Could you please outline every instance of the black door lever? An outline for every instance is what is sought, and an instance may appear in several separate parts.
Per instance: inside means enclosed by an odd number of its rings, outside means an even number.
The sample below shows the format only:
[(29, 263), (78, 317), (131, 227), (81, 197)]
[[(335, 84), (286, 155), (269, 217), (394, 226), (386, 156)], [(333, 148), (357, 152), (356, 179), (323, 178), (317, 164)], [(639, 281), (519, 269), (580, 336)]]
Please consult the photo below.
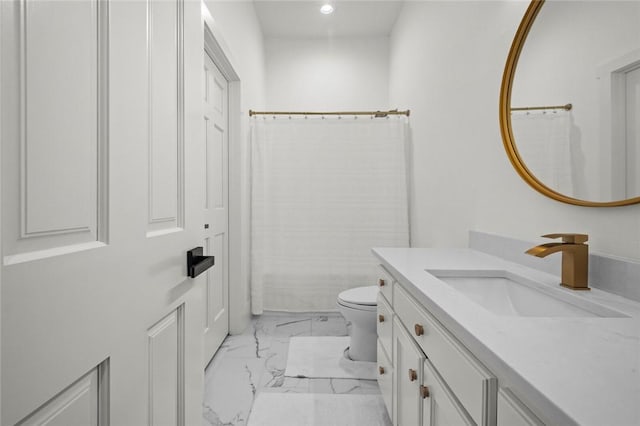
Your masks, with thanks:
[(214, 266), (215, 260), (214, 256), (203, 256), (203, 247), (197, 247), (187, 251), (187, 272), (189, 277), (194, 278), (213, 266)]

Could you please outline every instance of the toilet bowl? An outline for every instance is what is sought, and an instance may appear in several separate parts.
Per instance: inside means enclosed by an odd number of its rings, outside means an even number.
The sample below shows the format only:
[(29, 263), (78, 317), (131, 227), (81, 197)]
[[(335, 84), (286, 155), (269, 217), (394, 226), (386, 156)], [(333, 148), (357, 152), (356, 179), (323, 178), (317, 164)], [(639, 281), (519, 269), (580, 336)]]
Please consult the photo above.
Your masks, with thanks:
[(349, 358), (353, 360), (376, 362), (377, 350), (376, 344), (377, 340), (376, 329), (377, 296), (378, 290), (377, 286), (366, 286), (350, 289), (342, 292), (338, 295), (337, 302), (339, 310), (346, 320), (351, 323), (350, 338), (350, 345), (348, 351)]

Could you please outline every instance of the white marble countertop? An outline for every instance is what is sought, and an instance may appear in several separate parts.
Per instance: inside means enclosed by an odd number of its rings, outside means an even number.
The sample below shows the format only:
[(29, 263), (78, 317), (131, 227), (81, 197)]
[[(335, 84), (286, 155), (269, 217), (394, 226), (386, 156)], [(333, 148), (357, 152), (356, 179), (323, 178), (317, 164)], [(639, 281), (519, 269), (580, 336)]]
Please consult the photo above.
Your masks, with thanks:
[[(558, 286), (558, 277), (470, 249), (386, 248), (377, 248), (372, 251), (393, 276), (498, 377), (500, 386), (509, 388), (542, 419), (550, 424), (609, 425), (615, 426), (640, 425), (640, 303), (594, 289), (587, 292), (576, 292)], [(480, 306), (429, 273), (424, 269), (504, 269), (524, 277), (555, 287), (630, 316), (626, 318), (549, 318), (498, 316)]]

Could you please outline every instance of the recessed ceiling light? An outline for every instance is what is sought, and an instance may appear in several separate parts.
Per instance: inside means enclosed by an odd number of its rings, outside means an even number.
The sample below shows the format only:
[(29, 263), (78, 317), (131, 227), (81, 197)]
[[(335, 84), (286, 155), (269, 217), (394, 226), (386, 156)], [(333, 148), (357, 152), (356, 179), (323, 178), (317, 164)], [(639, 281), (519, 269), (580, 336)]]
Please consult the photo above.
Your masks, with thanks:
[(328, 4), (324, 4), (320, 9), (320, 12), (324, 14), (330, 14), (334, 11), (334, 7), (330, 4), (326, 3)]

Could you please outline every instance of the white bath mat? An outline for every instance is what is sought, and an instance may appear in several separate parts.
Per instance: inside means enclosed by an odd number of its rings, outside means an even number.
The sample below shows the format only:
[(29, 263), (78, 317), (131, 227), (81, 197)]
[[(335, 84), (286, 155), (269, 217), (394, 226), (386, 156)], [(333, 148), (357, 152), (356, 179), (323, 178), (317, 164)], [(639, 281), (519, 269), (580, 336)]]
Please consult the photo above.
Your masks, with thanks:
[(252, 410), (248, 420), (248, 426), (392, 426), (389, 418), (382, 399), (380, 395), (308, 394), (286, 393), (260, 393), (254, 402)]
[(372, 380), (376, 379), (376, 362), (351, 361), (344, 356), (345, 349), (349, 346), (349, 337), (314, 337), (292, 337), (290, 340), (285, 376), (290, 377), (323, 378), (366, 379)]

